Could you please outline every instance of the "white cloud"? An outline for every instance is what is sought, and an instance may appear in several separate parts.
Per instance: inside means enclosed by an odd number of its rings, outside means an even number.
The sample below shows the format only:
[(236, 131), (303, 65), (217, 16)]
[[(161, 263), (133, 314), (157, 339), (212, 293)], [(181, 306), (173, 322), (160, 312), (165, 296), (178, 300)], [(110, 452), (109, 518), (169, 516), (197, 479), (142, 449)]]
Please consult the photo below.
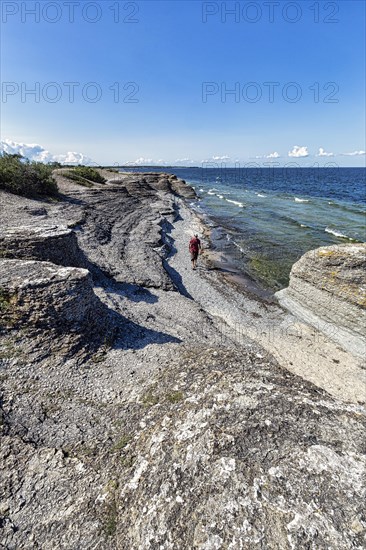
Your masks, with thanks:
[(74, 152), (68, 152), (64, 155), (55, 155), (54, 154), (53, 159), (62, 164), (81, 164), (86, 165), (91, 164), (95, 164), (90, 158), (86, 156), (82, 153)]
[(8, 139), (6, 139), (0, 142), (0, 151), (10, 154), (19, 154), (30, 160), (40, 161), (47, 162), (52, 161), (52, 155), (42, 147), (37, 144), (30, 144), (18, 143)]
[(320, 146), (318, 154), (315, 156), (322, 157), (333, 157), (334, 155), (334, 154), (330, 152), (330, 153), (327, 152), (321, 147)]
[[(124, 165), (140, 166), (149, 165), (155, 165), (159, 164), (159, 161), (154, 161), (153, 159), (141, 157), (133, 161), (127, 161)], [(162, 162), (160, 159), (160, 163)]]
[(226, 155), (221, 156), (217, 155), (218, 156), (212, 156), (211, 158), (202, 160), (201, 163), (211, 163), (224, 162), (230, 160), (231, 157), (230, 157)]
[(349, 153), (344, 153), (344, 155), (348, 156), (352, 156), (365, 155), (366, 153), (365, 151), (361, 150), (357, 151), (356, 151)]
[[(280, 158), (280, 154), (278, 152), (274, 152), (267, 155), (258, 155), (254, 157), (255, 159), (273, 159)], [(253, 157), (251, 157), (249, 158), (253, 158)]]
[(6, 139), (0, 142), (0, 152), (4, 152), (10, 154), (19, 154), (32, 161), (45, 162), (43, 163), (55, 162), (59, 162), (62, 164), (93, 164), (92, 160), (82, 153), (72, 152), (67, 152), (66, 154), (56, 155), (52, 154), (41, 146), (37, 144), (29, 144), (19, 143)]
[(302, 157), (308, 157), (309, 155), (308, 151), (308, 147), (303, 146), (299, 146), (295, 145), (292, 150), (288, 152), (288, 156), (291, 157), (299, 158)]
[(197, 162), (189, 158), (182, 158), (180, 159), (176, 159), (174, 162), (174, 164), (178, 163), (179, 164), (186, 164), (184, 165), (190, 164), (194, 164)]
[(214, 156), (213, 155), (212, 160), (217, 161), (225, 161), (230, 159), (230, 157), (226, 155), (222, 155), (224, 156)]

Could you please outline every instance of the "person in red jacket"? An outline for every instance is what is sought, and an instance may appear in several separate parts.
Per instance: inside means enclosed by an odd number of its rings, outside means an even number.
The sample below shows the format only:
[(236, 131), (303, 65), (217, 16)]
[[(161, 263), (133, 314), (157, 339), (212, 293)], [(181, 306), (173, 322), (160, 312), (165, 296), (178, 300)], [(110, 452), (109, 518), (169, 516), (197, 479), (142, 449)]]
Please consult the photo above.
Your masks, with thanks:
[(198, 255), (201, 249), (201, 244), (200, 239), (199, 239), (197, 234), (190, 240), (189, 245), (189, 251), (191, 255), (192, 268), (196, 270)]

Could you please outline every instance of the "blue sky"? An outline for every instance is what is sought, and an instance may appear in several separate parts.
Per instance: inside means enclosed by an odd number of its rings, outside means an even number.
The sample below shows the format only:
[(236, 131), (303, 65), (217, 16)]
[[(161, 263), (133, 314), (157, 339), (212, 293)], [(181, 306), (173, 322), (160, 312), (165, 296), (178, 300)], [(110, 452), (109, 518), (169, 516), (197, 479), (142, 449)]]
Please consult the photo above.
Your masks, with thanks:
[(104, 0), (100, 2), (6, 2), (2, 2), (2, 55), (1, 138), (10, 150), (21, 149), (38, 158), (70, 159), (69, 151), (100, 164), (145, 163), (200, 164), (203, 160), (219, 163), (275, 162), (282, 165), (292, 161), (304, 166), (332, 162), (342, 166), (363, 166), (365, 162), (365, 3), (361, 1), (318, 2), (310, 1), (203, 2), (196, 0), (143, 1), (131, 2)]

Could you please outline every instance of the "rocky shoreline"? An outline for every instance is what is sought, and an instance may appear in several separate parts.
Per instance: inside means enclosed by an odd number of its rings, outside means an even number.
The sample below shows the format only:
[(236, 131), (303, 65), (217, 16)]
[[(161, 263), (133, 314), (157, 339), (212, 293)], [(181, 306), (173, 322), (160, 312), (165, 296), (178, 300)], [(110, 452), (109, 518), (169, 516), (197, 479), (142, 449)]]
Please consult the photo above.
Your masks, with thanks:
[(62, 170), (56, 175), (61, 193), (59, 201), (37, 201), (0, 192), (0, 276), (1, 485), (0, 517), (3, 548), (121, 549), (306, 548), (362, 548), (365, 542), (364, 493), (362, 477), (366, 463), (362, 442), (365, 438), (364, 379), (359, 360), (316, 329), (302, 323), (275, 304), (240, 293), (202, 259), (197, 273), (191, 270), (186, 249), (190, 233), (203, 230), (201, 221), (183, 203), (195, 197), (194, 190), (176, 177), (166, 174), (115, 174), (103, 170), (107, 183), (85, 188), (64, 178)]

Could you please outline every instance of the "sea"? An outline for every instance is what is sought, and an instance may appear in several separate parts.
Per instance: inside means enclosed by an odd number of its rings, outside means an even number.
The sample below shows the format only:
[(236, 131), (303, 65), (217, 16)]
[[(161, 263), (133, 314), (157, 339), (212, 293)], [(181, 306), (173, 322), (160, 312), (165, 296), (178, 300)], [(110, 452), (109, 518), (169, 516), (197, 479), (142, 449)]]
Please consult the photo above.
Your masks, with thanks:
[(287, 286), (292, 265), (306, 252), (321, 246), (366, 241), (366, 168), (319, 167), (309, 168), (275, 168), (179, 167), (120, 167), (121, 171), (147, 172), (156, 171), (173, 173), (194, 187), (199, 199), (190, 202), (190, 206), (201, 214), (211, 228), (212, 244), (226, 269), (245, 275), (266, 289), (276, 291)]

